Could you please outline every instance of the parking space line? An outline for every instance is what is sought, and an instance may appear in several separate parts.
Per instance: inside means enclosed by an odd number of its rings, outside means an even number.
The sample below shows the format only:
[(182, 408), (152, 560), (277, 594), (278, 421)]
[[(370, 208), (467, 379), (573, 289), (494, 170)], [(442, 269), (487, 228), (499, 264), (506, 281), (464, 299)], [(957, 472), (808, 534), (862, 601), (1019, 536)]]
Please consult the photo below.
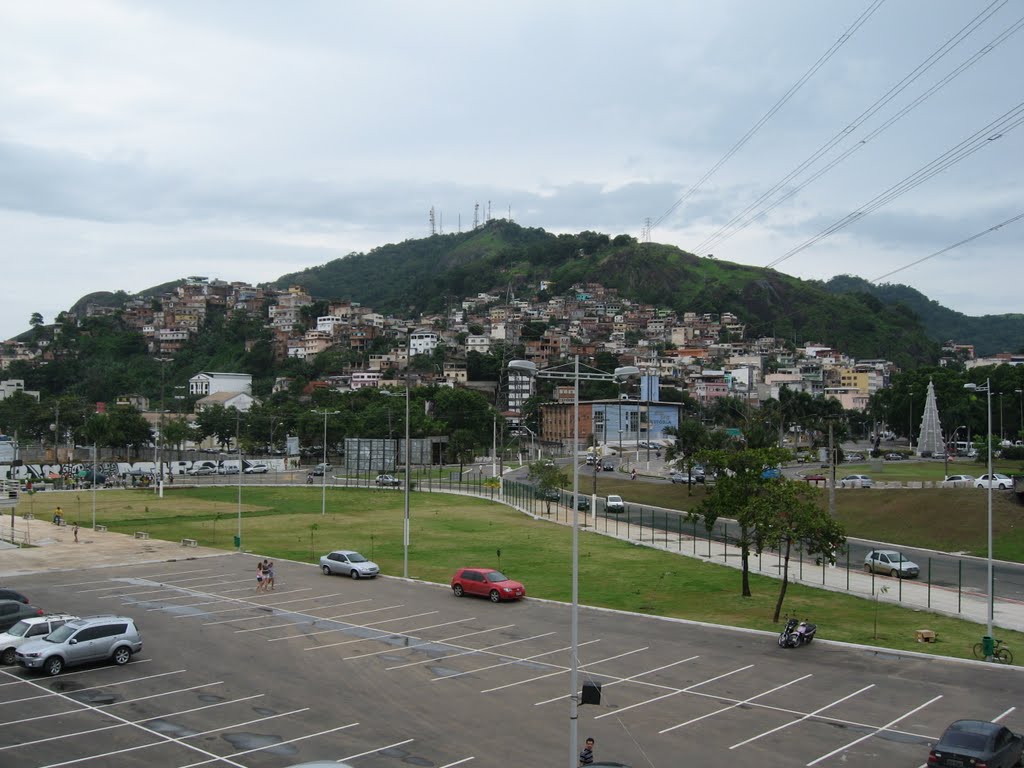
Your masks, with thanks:
[(511, 628), (516, 624), (510, 624), (471, 632), (439, 640), (426, 640), (415, 645), (411, 645), (396, 649), (390, 648), (347, 657), (343, 657), (343, 660), (351, 660), (364, 658), (389, 653), (397, 653), (403, 651), (416, 649), (425, 645), (438, 644), (450, 644), (450, 641), (501, 630)]
[(311, 614), (294, 611), (287, 611), (285, 612), (308, 617), (307, 619), (300, 621), (292, 621), (287, 623), (262, 627), (234, 630), (235, 633), (243, 633), (269, 630), (273, 629), (297, 626), (313, 623), (320, 621), (335, 621), (354, 616), (380, 612), (404, 607), (404, 603), (385, 607), (325, 617), (318, 617)]
[(171, 583), (162, 584), (156, 589), (151, 589), (146, 591), (127, 593), (105, 595), (97, 597), (98, 600), (109, 599), (130, 598), (169, 591), (185, 592), (185, 594), (165, 599), (185, 599), (189, 597), (195, 597), (199, 594), (204, 596), (211, 593), (199, 591), (203, 588), (208, 587), (224, 586), (235, 584), (247, 583), (248, 579), (226, 582), (220, 581), (188, 586)]
[(935, 702), (943, 698), (941, 693), (930, 700), (882, 726), (876, 729), (871, 733), (864, 735), (841, 747), (806, 764), (808, 768), (841, 752), (845, 751), (851, 747), (876, 735), (880, 732), (888, 730), (893, 725), (925, 708)]
[[(604, 683), (604, 687), (610, 687), (620, 683), (633, 682), (637, 682), (642, 685), (647, 686), (654, 685), (659, 688), (667, 687), (658, 684), (647, 683), (639, 679), (645, 676), (651, 674), (685, 663), (701, 658), (699, 654), (683, 659), (624, 678), (618, 678)], [(600, 719), (604, 717), (616, 715), (620, 710), (615, 711), (596, 716), (594, 719)], [(603, 673), (598, 673), (599, 676), (606, 677)], [(632, 705), (627, 708), (632, 708), (640, 705)]]
[[(578, 667), (579, 671), (588, 671), (591, 667), (631, 655), (637, 653), (648, 650), (648, 647), (644, 647), (613, 656), (587, 663)], [(569, 667), (563, 667), (560, 670), (507, 686), (501, 687), (511, 687), (518, 684), (547, 678), (568, 672)], [(560, 696), (548, 700), (544, 700), (540, 702), (535, 702), (534, 706), (537, 706), (557, 701), (564, 700), (566, 696)]]
[(447, 763), (439, 768), (454, 768), (454, 767), (473, 760), (476, 758), (471, 756), (455, 761), (457, 762)]
[[(565, 647), (554, 649), (523, 658), (514, 658), (507, 661), (476, 669), (457, 672), (447, 675), (438, 676), (431, 678), (431, 682), (442, 680), (448, 680), (465, 675), (478, 673), (510, 665), (526, 662), (531, 662), (535, 660), (555, 653), (564, 652), (570, 650), (572, 646), (565, 646)], [(598, 642), (600, 640), (590, 640), (582, 643), (577, 643), (579, 647)]]
[(827, 704), (809, 713), (805, 713), (796, 720), (788, 722), (733, 745), (728, 748), (731, 750), (743, 746), (764, 737), (805, 721), (818, 715), (822, 712), (848, 700), (875, 687), (875, 684), (871, 684), (856, 691)]
[[(8, 682), (0, 683), (0, 688), (16, 685), (21, 685), (31, 681), (26, 678), (14, 675), (10, 672), (5, 670), (0, 670), (0, 674), (4, 675), (12, 679)], [(80, 669), (69, 672), (61, 673), (58, 677), (63, 678), (85, 674), (91, 671), (87, 668), (85, 669)], [(142, 659), (138, 660), (132, 660), (127, 666), (135, 666), (150, 663), (152, 659)]]
[[(310, 597), (283, 601), (279, 603), (254, 603), (211, 611), (198, 612), (194, 614), (177, 614), (172, 617), (176, 619), (185, 618), (193, 618), (240, 610), (251, 607), (272, 607), (307, 600), (324, 599), (335, 595), (318, 595)], [(183, 608), (214, 604), (226, 601), (237, 602), (236, 598), (226, 597), (231, 593), (239, 590), (231, 590), (218, 594), (211, 594), (207, 596), (214, 598), (204, 602), (178, 606)], [(291, 590), (286, 590), (276, 593), (275, 596), (286, 595), (296, 592), (309, 592), (313, 588), (298, 588)], [(151, 611), (164, 610), (160, 607), (147, 609)], [(251, 593), (252, 589), (247, 590)]]
[[(93, 686), (77, 689), (75, 694), (89, 691), (134, 683), (182, 673), (186, 671), (182, 669), (139, 678), (134, 678)], [(30, 701), (51, 697), (64, 697), (63, 693), (43, 688), (45, 692), (43, 695), (10, 700), (0, 702), (0, 705), (5, 705)], [(27, 678), (18, 678), (19, 682), (35, 687), (42, 688), (35, 681)], [(74, 672), (67, 675), (54, 676), (48, 679), (64, 679)], [(90, 671), (82, 670), (78, 673)]]
[(401, 741), (386, 745), (381, 746), (374, 749), (341, 757), (338, 762), (345, 762), (369, 755), (377, 754), (387, 749), (391, 749), (411, 743), (416, 739), (407, 739)]
[[(238, 757), (294, 743), (316, 737), (326, 735), (350, 728), (360, 725), (359, 721), (318, 732), (286, 740), (276, 742), (260, 747), (233, 753), (232, 757)], [(222, 758), (216, 758), (212, 759), (188, 764), (178, 768), (194, 768), (222, 760)], [(409, 743), (413, 740), (411, 739), (395, 744), (380, 748), (378, 750)]]
[[(175, 717), (229, 704), (246, 701), (262, 697), (266, 694), (256, 694), (251, 696), (228, 701), (218, 702), (176, 712), (167, 713), (155, 716), (148, 716), (142, 719), (133, 721), (123, 721), (110, 725), (106, 725), (76, 732), (66, 733), (4, 746), (0, 746), (0, 751), (17, 748), (36, 746), (40, 744), (70, 738), (74, 738), (139, 724), (159, 718)], [(100, 709), (98, 714), (104, 714), (104, 710)]]
[(782, 684), (751, 697), (735, 702), (730, 705), (694, 718), (674, 726), (659, 733), (681, 728), (729, 711), (741, 706), (748, 704), (758, 699), (803, 681), (813, 676), (811, 673)]
[(495, 649), (557, 634), (556, 632), (552, 631), (524, 638), (520, 638), (497, 644), (479, 649), (470, 649), (462, 651), (458, 653), (423, 660), (385, 668), (385, 672), (444, 660), (479, 653), (488, 653)]
[(105, 753), (42, 766), (39, 768), (55, 768), (141, 750), (170, 743), (176, 744), (194, 750), (211, 757), (215, 760), (225, 761), (239, 768), (246, 768), (230, 758), (217, 756), (206, 750), (184, 742), (188, 740), (230, 729), (243, 727), (308, 711), (309, 707), (298, 709), (219, 727), (202, 732), (192, 733), (179, 738), (171, 737), (153, 730), (140, 726), (136, 723), (130, 723), (146, 733), (162, 738), (163, 740), (121, 749)]
[[(134, 578), (130, 579), (126, 577), (113, 577), (105, 579), (72, 583), (58, 584), (54, 587), (59, 589), (74, 588), (80, 594), (104, 590), (100, 589), (92, 589), (84, 590), (78, 589), (80, 586), (90, 584), (108, 584), (112, 581), (119, 581), (124, 582), (118, 587), (109, 587), (112, 589), (122, 588), (130, 583), (130, 580), (140, 580)], [(165, 576), (173, 576), (190, 573), (207, 573), (214, 569), (193, 569), (174, 573), (153, 574), (148, 576), (143, 580), (153, 581), (151, 580)]]
[[(149, 700), (165, 696), (188, 692), (194, 690), (204, 689), (223, 684), (223, 681), (216, 681), (210, 683), (153, 694), (140, 697), (113, 702), (103, 705), (107, 707), (120, 706), (126, 704)], [(4, 728), (17, 724), (52, 718), (54, 715), (50, 714), (46, 714), (17, 720), (4, 722)], [(81, 712), (88, 712), (88, 710), (76, 710), (72, 712), (62, 712), (59, 716), (64, 716)]]
[(268, 639), (268, 642), (272, 642), (309, 637), (324, 634), (348, 631), (352, 629), (369, 628), (373, 628), (381, 624), (407, 620), (424, 616), (436, 614), (440, 612), (435, 610), (421, 613), (403, 616), (357, 625), (319, 630), (312, 632), (305, 632), (300, 635), (295, 635)]
[[(250, 621), (257, 618), (265, 618), (266, 614), (259, 616), (247, 616), (210, 622), (205, 622), (202, 626), (212, 626)], [(328, 606), (318, 607), (319, 610), (343, 607), (373, 601), (369, 598), (356, 600)], [(251, 603), (246, 603), (245, 607), (252, 609), (262, 609), (266, 607), (259, 604)]]
[[(371, 640), (377, 640), (386, 638), (401, 637), (418, 640), (423, 639), (411, 634), (412, 633), (466, 622), (476, 620), (476, 617), (469, 617), (464, 619), (460, 619), (452, 621), (410, 629), (399, 632), (384, 632), (373, 637), (363, 638), (357, 638), (305, 648), (301, 650), (307, 651), (320, 650), (325, 648), (329, 648)], [(269, 638), (267, 642), (276, 642), (282, 640), (295, 639), (291, 637), (285, 638)]]

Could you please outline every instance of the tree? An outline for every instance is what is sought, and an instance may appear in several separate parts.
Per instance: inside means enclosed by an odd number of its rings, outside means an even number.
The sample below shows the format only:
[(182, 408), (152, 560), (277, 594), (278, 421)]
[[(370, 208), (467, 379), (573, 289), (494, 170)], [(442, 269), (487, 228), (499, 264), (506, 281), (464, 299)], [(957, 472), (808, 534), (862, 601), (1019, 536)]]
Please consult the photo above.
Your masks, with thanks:
[(697, 453), (706, 467), (717, 471), (717, 481), (709, 487), (707, 496), (692, 515), (702, 516), (709, 534), (719, 517), (727, 514), (736, 520), (740, 528), (738, 544), (741, 551), (742, 573), (742, 597), (750, 597), (749, 570), (749, 556), (752, 545), (759, 553), (763, 548), (770, 531), (771, 519), (763, 514), (763, 506), (759, 504), (760, 497), (770, 493), (772, 485), (779, 482), (781, 478), (765, 479), (762, 475), (765, 469), (779, 465), (790, 457), (790, 452), (776, 448), (764, 449), (748, 449), (732, 452), (721, 450), (708, 450)]
[(709, 431), (702, 422), (692, 419), (682, 419), (677, 427), (669, 427), (664, 430), (666, 434), (675, 437), (674, 443), (666, 448), (666, 460), (670, 461), (677, 458), (682, 458), (689, 477), (688, 484), (688, 495), (692, 495), (692, 470), (695, 463), (696, 454), (701, 450), (709, 447)]
[(38, 312), (33, 312), (30, 318), (29, 323), (32, 328), (36, 328), (41, 326), (44, 324), (44, 320), (42, 314)]
[(529, 464), (528, 477), (537, 487), (538, 491), (547, 503), (547, 513), (550, 514), (551, 501), (556, 498), (561, 487), (566, 484), (566, 476), (552, 463), (545, 461), (536, 461)]
[(458, 463), (460, 468), (459, 476), (462, 476), (464, 464), (468, 462), (472, 462), (475, 457), (475, 445), (473, 433), (467, 429), (456, 429), (450, 434), (446, 449), (447, 462)]

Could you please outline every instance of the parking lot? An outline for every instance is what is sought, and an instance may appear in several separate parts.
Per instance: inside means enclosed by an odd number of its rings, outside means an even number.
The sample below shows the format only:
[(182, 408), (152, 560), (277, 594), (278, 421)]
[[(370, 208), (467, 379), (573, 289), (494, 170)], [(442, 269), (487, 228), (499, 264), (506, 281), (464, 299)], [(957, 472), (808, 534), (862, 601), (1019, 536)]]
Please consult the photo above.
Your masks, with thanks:
[[(255, 594), (255, 556), (228, 554), (213, 557), (19, 576), (4, 581), (50, 611), (128, 614), (137, 620), (146, 645), (129, 665), (74, 668), (52, 679), (0, 666), (0, 766), (233, 766), (279, 768), (314, 759), (347, 761), (354, 766), (554, 765), (565, 762), (568, 737), (569, 607), (535, 600), (495, 605), (484, 599), (455, 598), (446, 587), (384, 577), (369, 581), (323, 576), (314, 566), (278, 561), (276, 591)], [(1001, 721), (1017, 731), (1024, 729), (1024, 716), (1016, 709), (1020, 679), (1016, 669), (895, 654), (827, 644), (828, 627), (810, 647), (782, 651), (770, 635), (584, 608), (580, 609), (579, 678), (602, 683), (602, 704), (580, 707), (579, 738), (595, 737), (597, 759), (669, 768), (680, 764), (817, 766), (846, 765), (923, 766), (932, 742), (952, 720), (964, 717)]]

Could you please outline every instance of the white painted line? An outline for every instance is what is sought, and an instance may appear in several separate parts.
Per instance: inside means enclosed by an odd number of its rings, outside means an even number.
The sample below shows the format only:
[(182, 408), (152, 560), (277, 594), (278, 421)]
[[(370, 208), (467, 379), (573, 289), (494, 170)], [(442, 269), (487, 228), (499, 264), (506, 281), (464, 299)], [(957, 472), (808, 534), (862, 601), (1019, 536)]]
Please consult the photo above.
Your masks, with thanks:
[(688, 692), (696, 688), (725, 678), (747, 670), (755, 666), (751, 664), (722, 674), (694, 684), (683, 689), (674, 690), (669, 693), (632, 705), (620, 708), (616, 712), (626, 711), (651, 704), (664, 699), (683, 693)]
[(871, 684), (858, 690), (813, 711), (814, 712), (804, 714), (796, 720), (788, 722), (777, 727), (761, 733), (729, 747), (730, 750), (743, 746), (764, 737), (805, 721), (832, 707), (844, 702), (858, 695), (875, 687), (875, 684)]
[[(281, 624), (268, 626), (234, 630), (235, 633), (242, 633), (263, 631), (281, 628), (291, 627), (314, 623), (318, 621), (335, 621), (355, 616), (391, 610), (404, 607), (404, 603), (396, 605), (362, 611), (353, 612), (327, 617), (318, 617), (311, 614), (295, 612), (285, 611), (287, 613), (296, 613), (299, 615), (310, 617), (301, 621), (293, 621)], [(346, 627), (350, 629), (354, 627)], [(357, 627), (361, 625), (354, 625)]]
[(96, 599), (110, 599), (129, 598), (171, 591), (185, 593), (172, 597), (164, 598), (165, 600), (194, 598), (198, 595), (206, 595), (211, 594), (200, 590), (207, 587), (225, 586), (234, 583), (244, 583), (249, 580), (239, 580), (232, 582), (225, 582), (221, 581), (189, 586), (180, 585), (171, 583), (159, 585), (159, 588), (138, 592), (114, 594), (100, 596)]
[[(22, 685), (32, 681), (22, 677), (16, 677), (9, 672), (1, 670), (0, 671), (5, 675), (14, 679), (10, 682), (4, 683), (0, 683), (0, 688), (15, 685)], [(71, 672), (61, 673), (58, 677), (61, 679), (86, 674), (93, 670), (88, 667), (80, 669), (77, 669)], [(142, 664), (151, 663), (151, 659), (132, 660), (128, 666), (136, 666)], [(7, 702), (0, 702), (1, 705)]]
[[(247, 602), (228, 608), (199, 612), (192, 614), (178, 614), (171, 617), (176, 619), (201, 617), (242, 610), (253, 607), (272, 607), (311, 600), (324, 599), (335, 595), (318, 595), (310, 597), (284, 601), (277, 603), (253, 603)], [(227, 601), (238, 603), (242, 602), (234, 598), (227, 598), (228, 591), (207, 602), (193, 604), (197, 606)], [(311, 588), (299, 588), (299, 589), (284, 591), (277, 594), (282, 595), (298, 592), (310, 591)], [(163, 610), (158, 608), (149, 610)], [(193, 606), (180, 606), (184, 608)]]
[[(126, 704), (149, 700), (165, 696), (196, 690), (203, 689), (223, 684), (222, 680), (201, 685), (193, 686), (145, 696), (133, 699), (129, 699), (113, 702), (103, 705), (106, 707), (120, 706)], [(4, 721), (4, 727), (8, 727), (12, 725), (39, 720), (55, 718), (55, 714), (46, 714), (12, 721)], [(61, 716), (90, 712), (88, 710), (80, 709), (73, 711), (60, 713)]]
[[(406, 620), (439, 613), (440, 612), (435, 610), (421, 613), (392, 618), (374, 622), (327, 629), (310, 632), (303, 632), (302, 634), (268, 639), (269, 642), (304, 638), (324, 634), (335, 633), (349, 631), (353, 629), (370, 629), (382, 624)], [(368, 638), (359, 638), (361, 640)]]
[[(572, 646), (565, 646), (565, 647), (554, 649), (523, 658), (515, 658), (499, 663), (484, 667), (431, 678), (431, 682), (456, 678), (465, 675), (474, 674), (505, 666), (534, 661), (534, 660), (557, 653), (569, 651)], [(582, 643), (578, 643), (578, 647), (598, 642), (600, 640), (591, 640)]]
[(1011, 707), (1006, 710), (995, 718), (994, 718), (992, 722), (998, 722), (1002, 719), (1010, 714), (1016, 710), (1016, 707)]
[(377, 754), (387, 749), (390, 749), (412, 743), (415, 739), (408, 739), (383, 746), (374, 749), (342, 757), (336, 762), (345, 762), (369, 755)]
[[(139, 678), (133, 678), (106, 684), (77, 689), (76, 695), (82, 692), (130, 684), (182, 673), (187, 671), (183, 669)], [(33, 681), (26, 678), (19, 678), (20, 682), (41, 688), (45, 691), (44, 695), (4, 701), (0, 702), (0, 706), (53, 697), (65, 697), (64, 693), (54, 691), (35, 685)], [(68, 675), (59, 675), (49, 679), (63, 679)], [(81, 670), (80, 673), (89, 670)]]
[[(257, 616), (248, 616), (211, 622), (204, 622), (203, 626), (212, 626), (250, 621), (256, 618), (264, 618), (271, 614), (264, 612)], [(373, 601), (369, 598), (337, 604), (328, 606), (318, 607), (318, 610), (343, 607)], [(253, 603), (246, 603), (244, 607), (251, 609), (260, 609), (266, 607)]]
[[(354, 727), (361, 723), (356, 722), (330, 729), (282, 741), (278, 741), (265, 746), (234, 753), (234, 757), (241, 756), (317, 737)], [(222, 758), (216, 758), (212, 759), (188, 764), (178, 768), (193, 768), (222, 760)], [(409, 742), (400, 742), (404, 744)]]
[[(112, 577), (106, 579), (69, 583), (55, 585), (55, 588), (76, 588), (90, 584), (108, 584), (112, 581), (120, 580), (124, 582), (121, 586), (125, 586), (128, 582), (128, 578), (124, 577)], [(191, 569), (184, 571), (148, 575), (145, 580), (151, 580), (166, 576), (174, 576), (191, 573), (208, 573), (214, 569)], [(97, 590), (80, 590), (79, 588), (78, 592), (83, 593)]]
[(454, 768), (454, 767), (473, 760), (476, 758), (471, 756), (455, 761), (457, 762), (447, 763), (439, 768)]
[(184, 743), (188, 739), (192, 739), (234, 728), (238, 728), (309, 711), (308, 707), (258, 718), (248, 721), (223, 726), (203, 732), (191, 733), (186, 736), (179, 738), (170, 737), (134, 723), (129, 723), (145, 732), (160, 737), (163, 741), (153, 742), (95, 755), (42, 766), (39, 768), (57, 768), (68, 765), (127, 753), (164, 745), (166, 743), (172, 743), (194, 750), (218, 760), (222, 760), (240, 768), (246, 768), (228, 758), (216, 756), (206, 750)]
[(421, 660), (391, 667), (386, 667), (384, 671), (390, 671), (418, 665), (427, 664), (477, 653), (483, 653), (492, 651), (496, 648), (500, 648), (550, 636), (557, 633), (553, 631), (524, 638), (521, 638), (489, 646), (479, 649), (471, 649), (444, 656)]
[[(418, 640), (423, 639), (411, 633), (442, 627), (445, 627), (468, 621), (474, 621), (476, 617), (462, 619), (395, 632), (384, 632), (373, 637), (363, 638), (357, 638), (316, 646), (304, 648), (303, 651), (311, 651), (379, 639), (404, 637), (409, 639)], [(269, 638), (267, 642), (275, 642), (294, 638)]]
[(212, 708), (259, 698), (266, 694), (257, 694), (238, 699), (213, 703), (185, 710), (147, 717), (139, 720), (131, 721), (124, 721), (109, 725), (102, 726), (76, 732), (67, 733), (0, 747), (0, 751), (16, 748), (20, 748), (70, 738), (74, 738), (130, 726), (133, 726), (159, 718), (168, 718), (192, 713)]
[[(701, 658), (699, 654), (674, 662), (665, 665), (641, 672), (626, 678), (617, 678), (603, 684), (605, 688), (618, 684), (629, 682), (639, 682), (643, 685), (653, 685), (642, 681), (639, 678), (662, 671), (669, 668)], [(666, 687), (657, 684), (653, 684), (658, 687)], [(615, 714), (614, 712), (607, 714)]]
[(870, 733), (858, 738), (846, 745), (816, 759), (807, 764), (808, 768), (841, 752), (845, 751), (851, 747), (874, 736), (879, 732), (887, 730), (893, 725), (923, 709), (933, 703), (943, 698), (943, 695), (939, 694), (930, 700), (899, 717)]
[[(591, 662), (579, 666), (579, 671), (589, 670), (591, 667), (637, 653), (648, 650), (648, 647), (644, 647), (613, 656)], [(568, 672), (570, 668), (562, 667), (558, 671), (502, 687), (510, 687), (520, 684), (548, 678)], [(540, 702), (535, 702), (534, 706), (538, 706), (552, 702), (564, 700), (568, 696), (560, 696), (548, 700), (544, 700)], [(600, 672), (596, 674), (603, 676)]]
[(397, 653), (402, 651), (413, 650), (425, 645), (438, 644), (448, 644), (452, 640), (478, 635), (510, 628), (515, 626), (515, 624), (510, 624), (471, 632), (439, 640), (426, 640), (415, 645), (411, 645), (400, 648), (390, 648), (342, 658), (342, 660), (350, 660), (364, 658), (389, 653)]
[(756, 695), (730, 705), (694, 718), (665, 730), (672, 730), (693, 724), (752, 702), (762, 697), (776, 692), (796, 683), (801, 682), (813, 676), (812, 674), (808, 674), (780, 685)]

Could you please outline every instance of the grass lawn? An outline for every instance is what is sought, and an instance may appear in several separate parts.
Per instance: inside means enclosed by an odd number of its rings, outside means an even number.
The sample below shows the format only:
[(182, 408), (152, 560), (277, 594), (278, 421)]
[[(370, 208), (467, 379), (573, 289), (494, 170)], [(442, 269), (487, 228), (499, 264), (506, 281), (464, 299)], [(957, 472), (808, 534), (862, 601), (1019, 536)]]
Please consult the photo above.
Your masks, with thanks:
[[(446, 584), (456, 567), (466, 565), (496, 566), (526, 583), (530, 595), (564, 601), (571, 600), (571, 529), (531, 519), (506, 507), (478, 499), (436, 494), (412, 494), (410, 576)], [(774, 631), (781, 629), (771, 621), (780, 581), (751, 574), (753, 598), (741, 599), (739, 571), (626, 543), (583, 531), (580, 542), (580, 601), (585, 604)], [(380, 564), (384, 574), (402, 573), (403, 494), (373, 489), (327, 489), (327, 515), (320, 515), (320, 488), (244, 488), (242, 503), (244, 549), (273, 557), (316, 563), (320, 555), (334, 548), (355, 548)], [(820, 625), (823, 638), (969, 658), (984, 629), (979, 624), (791, 584), (783, 611), (810, 618)], [(162, 500), (146, 491), (106, 491), (97, 495), (97, 521), (118, 532), (148, 531), (152, 537), (174, 541), (193, 537), (202, 545), (232, 550), (238, 517), (237, 488), (169, 489)], [(914, 642), (915, 629), (935, 629), (939, 642), (925, 645)], [(1006, 631), (999, 634), (1013, 648), (1024, 648), (1024, 634)], [(77, 516), (85, 524), (91, 518), (91, 496)], [(69, 520), (75, 519), (77, 508), (62, 497)], [(676, 486), (670, 490), (685, 498), (685, 488)], [(628, 488), (646, 486), (621, 480)], [(23, 499), (21, 511), (27, 511), (28, 501)]]

